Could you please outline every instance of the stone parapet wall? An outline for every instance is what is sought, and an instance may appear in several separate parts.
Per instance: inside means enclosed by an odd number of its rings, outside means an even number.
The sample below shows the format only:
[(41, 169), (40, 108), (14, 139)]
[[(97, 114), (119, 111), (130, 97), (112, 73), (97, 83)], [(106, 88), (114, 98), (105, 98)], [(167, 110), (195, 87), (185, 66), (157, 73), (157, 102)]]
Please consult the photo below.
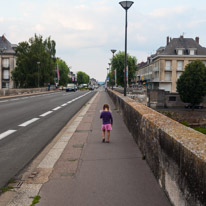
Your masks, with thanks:
[[(22, 89), (0, 89), (0, 96), (8, 96), (15, 95), (26, 94), (40, 92), (48, 91), (48, 88), (46, 87), (42, 87), (44, 88), (38, 88)], [(51, 89), (52, 91), (52, 88)]]
[(129, 98), (124, 96), (116, 91), (108, 90), (108, 92), (114, 103), (122, 115), (126, 125), (133, 136), (160, 185), (166, 193), (172, 204), (176, 206), (206, 206), (206, 136), (171, 119)]

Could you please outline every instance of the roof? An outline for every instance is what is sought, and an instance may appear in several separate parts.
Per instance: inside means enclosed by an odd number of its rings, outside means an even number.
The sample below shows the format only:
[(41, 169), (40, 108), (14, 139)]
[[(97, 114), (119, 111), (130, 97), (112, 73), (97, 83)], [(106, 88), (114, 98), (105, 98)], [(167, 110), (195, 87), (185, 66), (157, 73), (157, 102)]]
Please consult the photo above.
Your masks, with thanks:
[[(0, 55), (1, 53), (8, 54), (15, 54), (15, 50), (12, 48), (15, 48), (11, 46), (13, 45), (6, 39), (4, 35), (0, 37)], [(15, 46), (16, 48), (16, 45)]]
[(159, 53), (159, 55), (176, 55), (176, 49), (181, 48), (187, 50), (191, 49), (195, 49), (196, 51), (196, 55), (206, 55), (206, 48), (201, 46), (198, 42), (191, 38), (185, 38), (182, 36), (179, 38), (175, 38), (171, 39), (171, 40), (162, 52)]

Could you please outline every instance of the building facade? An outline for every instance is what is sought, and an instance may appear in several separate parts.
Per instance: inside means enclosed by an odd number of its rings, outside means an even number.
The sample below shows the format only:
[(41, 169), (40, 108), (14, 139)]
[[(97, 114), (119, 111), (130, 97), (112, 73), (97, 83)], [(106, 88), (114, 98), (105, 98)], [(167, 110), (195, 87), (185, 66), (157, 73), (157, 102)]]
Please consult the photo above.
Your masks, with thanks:
[(184, 38), (183, 36), (179, 36), (181, 37), (172, 39), (167, 36), (167, 45), (164, 47), (160, 47), (156, 52), (156, 53), (147, 58), (147, 62), (143, 62), (138, 65), (136, 75), (136, 81), (140, 84), (146, 84), (149, 89), (162, 89), (166, 91), (172, 92), (176, 92), (176, 84), (177, 80), (183, 72), (187, 64), (197, 59), (202, 61), (206, 66), (206, 48), (201, 46), (199, 43), (199, 37), (196, 37), (195, 40), (191, 38)]
[(11, 73), (12, 71), (16, 66), (16, 55), (15, 50), (17, 46), (18, 45), (12, 44), (6, 39), (4, 35), (0, 37), (0, 89), (7, 88), (13, 88), (14, 86), (14, 84), (11, 77), (12, 77)]

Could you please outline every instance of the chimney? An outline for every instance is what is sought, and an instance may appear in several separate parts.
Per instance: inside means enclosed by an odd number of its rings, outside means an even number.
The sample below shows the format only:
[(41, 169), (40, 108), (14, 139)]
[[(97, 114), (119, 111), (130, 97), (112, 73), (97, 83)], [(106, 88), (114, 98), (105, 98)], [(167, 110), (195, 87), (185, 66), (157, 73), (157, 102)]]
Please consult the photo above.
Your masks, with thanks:
[(199, 37), (196, 37), (195, 40), (199, 45)]
[(170, 44), (169, 43), (169, 36), (167, 36), (167, 44), (166, 45)]
[(182, 34), (180, 37), (180, 40), (183, 40), (184, 36)]

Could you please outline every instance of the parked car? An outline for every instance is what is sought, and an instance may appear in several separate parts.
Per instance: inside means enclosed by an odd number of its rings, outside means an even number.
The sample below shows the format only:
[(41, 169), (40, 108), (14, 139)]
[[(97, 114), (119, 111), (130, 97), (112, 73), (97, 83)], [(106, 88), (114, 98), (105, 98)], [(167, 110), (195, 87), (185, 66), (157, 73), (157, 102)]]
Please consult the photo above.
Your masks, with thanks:
[(77, 89), (76, 85), (74, 84), (67, 84), (66, 91), (66, 92), (73, 91), (75, 92)]
[(193, 109), (203, 109), (203, 105), (201, 104), (196, 105), (188, 104), (184, 106), (186, 107), (184, 108)]
[(94, 90), (94, 85), (89, 85), (88, 88), (90, 90)]

